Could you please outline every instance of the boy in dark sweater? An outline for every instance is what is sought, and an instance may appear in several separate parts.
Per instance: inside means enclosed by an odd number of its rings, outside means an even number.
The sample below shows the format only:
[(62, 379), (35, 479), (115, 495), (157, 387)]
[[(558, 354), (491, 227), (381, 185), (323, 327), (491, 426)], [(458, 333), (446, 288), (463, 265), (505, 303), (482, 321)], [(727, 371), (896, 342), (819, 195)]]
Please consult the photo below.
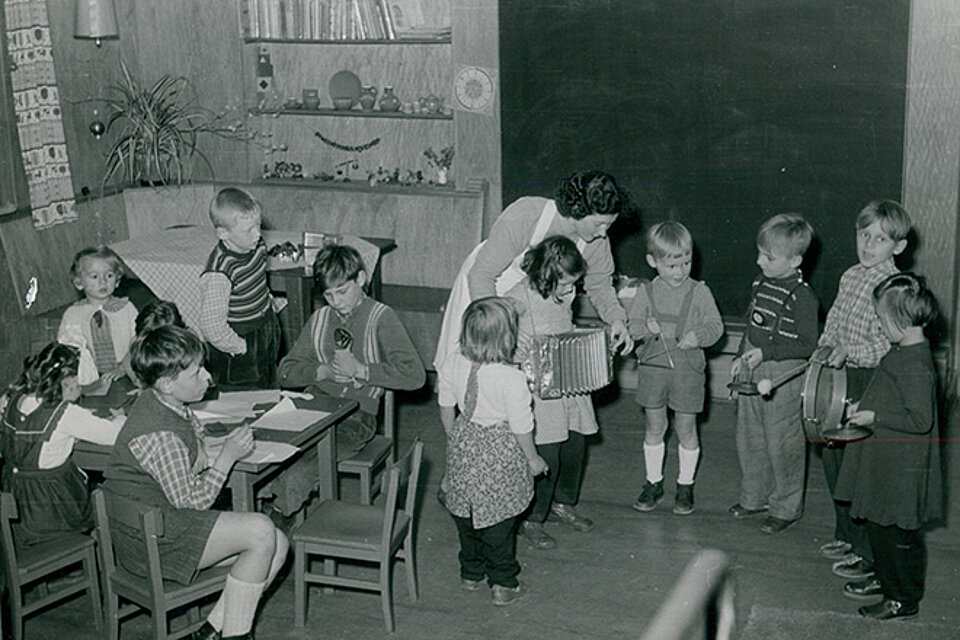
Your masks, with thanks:
[[(798, 269), (813, 237), (813, 229), (800, 215), (787, 213), (774, 216), (763, 223), (757, 235), (758, 255), (757, 263), (763, 274), (754, 281), (747, 320), (747, 327), (732, 369), (733, 379), (773, 379), (803, 363), (815, 349), (818, 335), (818, 300)], [(803, 378), (797, 377), (781, 385), (772, 396), (740, 395), (738, 399), (737, 446), (742, 475), (739, 500), (729, 511), (739, 518), (770, 511), (759, 529), (764, 533), (771, 534), (783, 531), (802, 516), (806, 446), (802, 421), (800, 396)]]

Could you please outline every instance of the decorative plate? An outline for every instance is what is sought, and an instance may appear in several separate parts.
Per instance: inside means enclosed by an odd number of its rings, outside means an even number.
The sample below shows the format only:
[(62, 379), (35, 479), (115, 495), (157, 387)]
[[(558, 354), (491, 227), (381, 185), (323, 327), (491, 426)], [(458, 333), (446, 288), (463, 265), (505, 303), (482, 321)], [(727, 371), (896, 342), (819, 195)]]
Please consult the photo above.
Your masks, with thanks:
[(357, 75), (348, 70), (341, 70), (332, 76), (329, 83), (329, 91), (331, 99), (344, 98), (350, 98), (354, 103), (358, 102), (361, 92), (361, 82)]
[(453, 89), (454, 107), (460, 110), (491, 115), (496, 85), (494, 70), (473, 66), (462, 66), (455, 76)]

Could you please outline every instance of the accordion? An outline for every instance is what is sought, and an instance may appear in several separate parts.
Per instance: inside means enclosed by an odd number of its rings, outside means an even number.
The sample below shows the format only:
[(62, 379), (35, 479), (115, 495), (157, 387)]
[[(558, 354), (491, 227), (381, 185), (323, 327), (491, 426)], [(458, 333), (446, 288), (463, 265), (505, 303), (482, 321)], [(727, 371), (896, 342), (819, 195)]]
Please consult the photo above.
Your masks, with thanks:
[(554, 399), (566, 396), (585, 394), (610, 384), (613, 380), (613, 362), (610, 338), (603, 328), (590, 329), (580, 329), (560, 334), (534, 336), (524, 368), (533, 393), (542, 399)]

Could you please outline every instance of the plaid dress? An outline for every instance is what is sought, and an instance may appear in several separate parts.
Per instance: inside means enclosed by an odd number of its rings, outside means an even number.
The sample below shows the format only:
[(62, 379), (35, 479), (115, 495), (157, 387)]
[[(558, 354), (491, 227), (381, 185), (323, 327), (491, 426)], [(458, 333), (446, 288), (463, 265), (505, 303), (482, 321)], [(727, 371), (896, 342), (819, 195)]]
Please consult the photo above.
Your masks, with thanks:
[(478, 529), (491, 526), (525, 511), (533, 496), (533, 477), (526, 458), (507, 422), (503, 421), (490, 425), (480, 425), (471, 419), (476, 408), (478, 384), (477, 375), (481, 365), (473, 362), (470, 370), (463, 407), (448, 438), (446, 476), (441, 501), (454, 516), (472, 519), (473, 526)]

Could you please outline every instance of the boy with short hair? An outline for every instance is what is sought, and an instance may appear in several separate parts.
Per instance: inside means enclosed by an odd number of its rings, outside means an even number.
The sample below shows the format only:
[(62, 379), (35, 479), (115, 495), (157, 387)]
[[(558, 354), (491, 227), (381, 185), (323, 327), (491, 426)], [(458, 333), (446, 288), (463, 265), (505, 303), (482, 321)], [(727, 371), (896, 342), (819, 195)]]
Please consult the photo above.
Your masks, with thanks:
[(677, 432), (679, 465), (674, 513), (687, 516), (694, 511), (693, 489), (695, 473), (700, 453), (696, 416), (704, 407), (706, 379), (704, 349), (715, 343), (723, 334), (723, 323), (712, 294), (706, 284), (691, 279), (693, 238), (685, 226), (672, 220), (655, 224), (646, 234), (647, 263), (659, 273), (652, 282), (645, 282), (638, 290), (628, 311), (630, 334), (640, 345), (636, 352), (639, 360), (636, 401), (645, 409), (645, 433), (643, 451), (647, 478), (633, 509), (643, 512), (652, 511), (664, 495), (663, 482), (664, 438), (668, 425), (667, 408), (674, 410), (674, 426)]
[(217, 386), (222, 389), (269, 388), (275, 386), (276, 363), (279, 353), (280, 328), (268, 287), (266, 274), (267, 262), (266, 246), (260, 235), (262, 212), (260, 204), (246, 191), (233, 187), (220, 190), (211, 202), (209, 214), (219, 240), (209, 257), (200, 278), (202, 297), (200, 324), (201, 334), (210, 345), (208, 366)]
[(123, 273), (119, 256), (109, 246), (88, 247), (76, 253), (70, 270), (71, 278), (76, 289), (83, 294), (83, 299), (68, 307), (60, 322), (57, 340), (62, 343), (78, 347), (80, 351), (78, 379), (80, 385), (89, 389), (95, 385), (104, 390), (126, 373), (123, 365), (135, 335), (136, 307), (126, 298), (119, 298), (114, 295)]
[[(359, 410), (337, 426), (337, 459), (342, 460), (360, 451), (376, 434), (380, 399), (385, 389), (415, 390), (424, 384), (425, 372), (418, 353), (395, 311), (386, 305), (367, 296), (364, 290), (369, 278), (359, 252), (347, 245), (331, 244), (318, 251), (313, 267), (314, 279), (327, 304), (313, 313), (292, 347), (279, 363), (278, 378), (281, 387), (310, 387), (313, 394), (350, 398), (359, 402)], [(284, 488), (274, 482), (274, 492), (278, 498), (277, 508), (286, 515), (295, 512), (306, 499), (306, 495), (316, 482), (316, 464), (306, 466), (310, 480), (295, 493), (290, 472)]]
[[(853, 402), (858, 401), (879, 362), (890, 349), (890, 342), (883, 332), (873, 304), (872, 293), (877, 284), (899, 271), (893, 259), (905, 250), (911, 226), (909, 214), (899, 203), (889, 200), (873, 200), (858, 213), (856, 221), (858, 263), (847, 269), (841, 277), (837, 295), (828, 313), (815, 357), (832, 367), (846, 367), (847, 397)], [(842, 577), (853, 579), (865, 578), (872, 574), (872, 555), (864, 528), (849, 517), (850, 503), (834, 501), (835, 513), (834, 540), (821, 546), (821, 554), (836, 561), (833, 570)], [(829, 490), (833, 496), (845, 449), (844, 443), (829, 443), (821, 448), (821, 456)]]
[[(746, 329), (732, 368), (733, 379), (745, 376), (758, 380), (764, 378), (774, 379), (804, 363), (815, 348), (818, 330), (818, 301), (799, 268), (813, 237), (813, 228), (798, 214), (786, 213), (773, 216), (762, 224), (757, 235), (758, 255), (757, 263), (763, 274), (753, 282)], [(779, 533), (802, 517), (806, 446), (802, 422), (800, 397), (802, 378), (797, 377), (781, 385), (772, 396), (742, 395), (738, 396), (737, 447), (742, 474), (739, 501), (728, 510), (734, 517), (741, 518), (769, 511), (759, 531), (769, 534)]]

